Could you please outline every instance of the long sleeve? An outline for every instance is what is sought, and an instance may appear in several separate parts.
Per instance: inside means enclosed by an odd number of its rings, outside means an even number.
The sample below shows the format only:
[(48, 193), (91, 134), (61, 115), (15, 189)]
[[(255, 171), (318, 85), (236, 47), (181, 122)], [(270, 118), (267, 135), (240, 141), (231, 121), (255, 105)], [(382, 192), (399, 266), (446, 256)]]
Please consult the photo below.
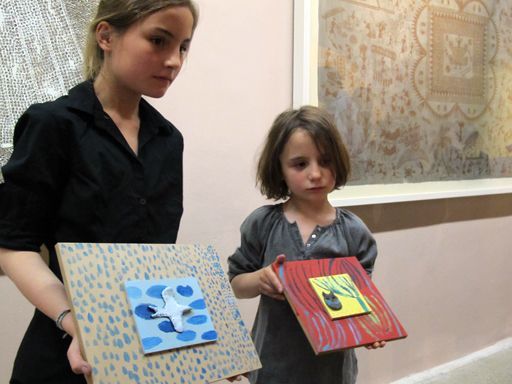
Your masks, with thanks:
[(264, 257), (268, 235), (270, 227), (271, 216), (274, 214), (270, 206), (264, 206), (257, 209), (253, 212), (245, 219), (240, 228), (241, 238), (240, 246), (236, 249), (235, 253), (228, 258), (228, 263), (229, 267), (228, 274), (231, 281), (237, 274), (252, 272), (258, 270), (264, 266)]

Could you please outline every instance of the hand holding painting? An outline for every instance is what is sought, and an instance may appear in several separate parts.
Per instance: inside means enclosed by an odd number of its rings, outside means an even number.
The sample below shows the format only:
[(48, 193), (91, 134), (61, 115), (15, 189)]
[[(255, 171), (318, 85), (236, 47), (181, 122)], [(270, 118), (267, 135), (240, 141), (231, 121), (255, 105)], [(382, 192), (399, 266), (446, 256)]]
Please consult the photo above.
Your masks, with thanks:
[[(175, 243), (182, 212), (182, 163), (183, 139), (179, 131), (141, 97), (162, 97), (179, 73), (187, 54), (198, 19), (198, 13), (192, 0), (101, 0), (89, 29), (85, 54), (85, 81), (71, 89), (68, 94), (52, 102), (31, 105), (16, 124), (12, 157), (2, 170), (4, 181), (0, 188), (0, 267), (37, 309), (17, 355), (11, 379), (18, 382), (82, 383), (94, 367), (82, 357), (72, 316), (65, 315), (70, 307), (64, 288), (54, 248), (54, 243), (66, 241)], [(50, 252), (49, 265), (45, 264), (38, 254), (43, 243)], [(62, 339), (62, 329), (71, 336)]]
[[(280, 282), (271, 265), (261, 269), (258, 274), (259, 279), (258, 290), (260, 293), (268, 296), (278, 300), (285, 300), (283, 292), (283, 288)], [(283, 255), (278, 255), (274, 263), (279, 264), (283, 264), (287, 256)]]
[[(375, 240), (363, 222), (352, 213), (344, 209), (332, 207), (328, 199), (328, 194), (346, 183), (350, 170), (348, 153), (330, 116), (320, 108), (306, 106), (298, 109), (285, 111), (276, 118), (269, 132), (258, 163), (257, 180), (263, 195), (270, 199), (286, 199), (284, 203), (260, 207), (248, 216), (241, 226), (241, 244), (233, 255), (229, 257), (229, 275), (235, 295), (240, 298), (260, 297), (260, 302), (253, 329), (253, 337), (264, 368), (249, 373), (250, 382), (271, 384), (283, 382), (328, 384), (337, 383), (354, 383), (357, 375), (356, 360), (353, 350), (349, 350), (317, 356), (313, 352), (288, 303), (283, 300), (286, 291), (272, 267), (292, 263), (296, 260), (331, 258), (355, 255), (368, 274), (372, 272), (377, 252)], [(384, 343), (377, 343), (373, 347), (382, 347)]]

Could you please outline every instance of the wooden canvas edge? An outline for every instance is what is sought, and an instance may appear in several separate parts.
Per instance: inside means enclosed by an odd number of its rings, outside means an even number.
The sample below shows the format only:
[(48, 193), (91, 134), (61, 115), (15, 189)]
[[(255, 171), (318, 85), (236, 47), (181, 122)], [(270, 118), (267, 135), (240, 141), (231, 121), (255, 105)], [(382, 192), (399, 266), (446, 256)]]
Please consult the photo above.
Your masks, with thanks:
[[(75, 337), (77, 337), (79, 342), (80, 351), (84, 359), (88, 362), (90, 361), (87, 356), (87, 351), (84, 347), (84, 345), (81, 328), (79, 326), (74, 306), (72, 302), (67, 268), (66, 269), (63, 262), (61, 259), (62, 257), (60, 248), (62, 243), (57, 243), (54, 247), (56, 252), (57, 258), (63, 281), (63, 283), (70, 308), (74, 326), (75, 328)], [(93, 384), (93, 374), (84, 376), (86, 380), (87, 384)]]

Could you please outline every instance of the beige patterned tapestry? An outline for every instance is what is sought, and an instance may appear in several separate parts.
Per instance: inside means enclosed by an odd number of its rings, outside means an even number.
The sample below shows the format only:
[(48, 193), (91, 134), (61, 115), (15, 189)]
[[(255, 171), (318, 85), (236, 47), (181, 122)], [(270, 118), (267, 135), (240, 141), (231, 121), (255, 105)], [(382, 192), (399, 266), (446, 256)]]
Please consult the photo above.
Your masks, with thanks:
[(319, 0), (319, 53), (318, 90), (319, 104), (327, 108), (335, 117), (349, 148), (353, 162), (352, 184), (368, 184), (512, 177), (512, 0)]
[[(26, 108), (32, 103), (50, 100), (62, 95), (70, 88), (81, 80), (82, 52), (88, 23), (93, 16), (98, 0), (83, 0), (1, 0), (0, 5), (0, 107), (1, 114), (0, 137), (0, 167), (6, 163), (12, 151), (12, 139), (15, 123)], [(3, 180), (1, 169), (0, 170), (0, 184)]]

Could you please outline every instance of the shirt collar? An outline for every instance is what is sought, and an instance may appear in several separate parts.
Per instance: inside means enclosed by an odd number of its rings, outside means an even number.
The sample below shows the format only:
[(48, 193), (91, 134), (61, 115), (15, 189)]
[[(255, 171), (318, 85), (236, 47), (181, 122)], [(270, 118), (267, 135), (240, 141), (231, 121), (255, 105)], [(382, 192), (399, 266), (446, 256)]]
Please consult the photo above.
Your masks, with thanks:
[[(92, 80), (87, 80), (70, 89), (68, 93), (69, 106), (75, 109), (90, 115), (97, 121), (104, 117), (104, 111), (95, 93)], [(157, 110), (148, 103), (145, 99), (141, 98), (139, 106), (139, 114), (141, 122), (141, 128), (147, 129), (152, 134), (162, 133), (163, 134), (172, 134), (172, 126)]]

